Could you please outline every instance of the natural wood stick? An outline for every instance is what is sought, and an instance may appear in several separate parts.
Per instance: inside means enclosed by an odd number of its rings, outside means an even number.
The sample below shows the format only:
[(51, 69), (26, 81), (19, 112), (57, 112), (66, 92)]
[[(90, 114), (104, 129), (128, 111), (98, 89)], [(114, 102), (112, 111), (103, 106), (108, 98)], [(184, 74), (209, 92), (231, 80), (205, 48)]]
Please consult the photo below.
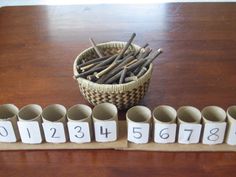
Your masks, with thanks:
[(120, 77), (119, 84), (122, 84), (124, 81), (124, 79), (126, 75), (127, 71), (127, 67), (123, 67), (125, 68), (123, 69)]
[(77, 69), (79, 69), (84, 66), (98, 62), (102, 61), (108, 58), (109, 57), (102, 57), (100, 58), (101, 57), (93, 59), (81, 64), (77, 65)]
[(102, 66), (110, 64), (114, 61), (117, 56), (117, 54), (116, 54), (112, 56), (100, 63), (93, 68), (95, 69)]
[(162, 49), (157, 49), (159, 50), (155, 51), (153, 55), (147, 58), (145, 63), (144, 63), (139, 67), (136, 69), (135, 70), (135, 71), (133, 72), (136, 76), (144, 66), (145, 67), (147, 68), (154, 60), (155, 59), (162, 53)]
[(115, 60), (117, 61), (118, 60), (122, 58), (124, 53), (125, 53), (128, 48), (134, 39), (136, 35), (137, 34), (133, 33), (130, 38), (128, 42), (126, 43), (125, 47), (124, 47), (116, 58)]
[(147, 70), (146, 66), (145, 68), (144, 66), (139, 72), (137, 75), (138, 78), (142, 76)]
[(96, 76), (94, 74), (92, 75), (87, 76), (87, 79), (94, 82), (97, 80)]
[(117, 64), (118, 66), (118, 63), (117, 62), (113, 62), (112, 64), (105, 69), (101, 71), (94, 75), (98, 78), (99, 78), (103, 75), (107, 73), (113, 69)]
[(139, 78), (137, 76), (133, 76), (131, 77), (127, 77), (125, 78), (125, 82), (128, 82), (135, 81)]
[[(131, 65), (128, 67), (127, 68), (127, 72), (132, 71), (141, 65), (147, 60), (145, 59), (143, 60), (139, 60), (135, 63)], [(105, 80), (105, 84), (109, 84), (115, 82), (119, 77), (120, 79), (120, 77), (122, 70), (120, 71), (116, 74), (110, 78), (106, 81)]]
[(152, 49), (150, 48), (146, 48), (144, 52), (140, 55), (138, 59), (142, 58), (146, 58), (152, 51)]
[(76, 79), (80, 77), (86, 77), (86, 76), (98, 71), (100, 71), (108, 67), (107, 66), (107, 65), (99, 67), (95, 68), (92, 68), (92, 69), (82, 73), (77, 74), (79, 75), (74, 76), (75, 80)]
[(135, 59), (131, 61), (125, 65), (127, 67), (131, 65), (136, 62), (137, 62), (137, 59)]
[(89, 38), (90, 41), (92, 46), (99, 57), (104, 57), (101, 53), (96, 44), (92, 38)]
[(136, 58), (138, 56), (142, 49), (144, 49), (150, 44), (147, 43), (145, 44), (141, 47), (139, 49), (134, 55)]
[(121, 69), (122, 71), (122, 67), (126, 65), (128, 63), (134, 59), (134, 57), (132, 56), (128, 57), (127, 59), (123, 60), (122, 61), (117, 67), (116, 65), (116, 68), (106, 75), (105, 75), (97, 80), (97, 83), (101, 84), (103, 83), (111, 77), (118, 73)]
[(95, 63), (92, 63), (94, 64), (90, 64), (82, 67), (79, 69), (83, 72), (93, 67), (94, 65), (95, 67)]

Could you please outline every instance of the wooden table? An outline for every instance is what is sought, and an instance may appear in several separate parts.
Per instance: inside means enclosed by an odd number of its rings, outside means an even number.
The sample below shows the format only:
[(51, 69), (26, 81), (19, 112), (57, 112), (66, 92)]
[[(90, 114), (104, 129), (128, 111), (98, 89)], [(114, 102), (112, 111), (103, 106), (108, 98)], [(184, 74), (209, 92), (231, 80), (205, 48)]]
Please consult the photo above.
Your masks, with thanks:
[[(76, 55), (89, 46), (88, 38), (92, 36), (98, 42), (114, 40), (126, 41), (132, 32), (138, 33), (135, 42), (140, 45), (148, 41), (153, 49), (162, 47), (164, 52), (155, 63), (154, 70), (149, 91), (141, 103), (152, 109), (156, 106), (162, 104), (172, 105), (176, 108), (182, 105), (192, 105), (201, 109), (207, 105), (218, 105), (224, 108), (236, 103), (236, 10), (236, 4), (230, 3), (193, 3), (179, 4), (143, 5), (101, 5), (65, 6), (11, 7), (0, 8), (0, 103), (14, 103), (19, 107), (31, 103), (37, 103), (43, 106), (54, 103), (61, 103), (68, 107), (78, 103), (87, 103), (82, 97), (76, 83), (72, 78), (72, 64)], [(236, 153), (170, 153), (148, 152), (134, 152), (107, 150), (56, 150), (54, 151), (26, 151), (0, 152), (0, 176), (41, 176), (46, 177), (57, 176), (91, 176), (107, 176), (111, 177), (116, 176), (138, 177), (145, 176), (177, 176), (181, 177), (186, 176), (199, 177), (210, 176), (219, 177), (233, 175), (236, 171)], [(119, 119), (124, 119), (122, 112)]]

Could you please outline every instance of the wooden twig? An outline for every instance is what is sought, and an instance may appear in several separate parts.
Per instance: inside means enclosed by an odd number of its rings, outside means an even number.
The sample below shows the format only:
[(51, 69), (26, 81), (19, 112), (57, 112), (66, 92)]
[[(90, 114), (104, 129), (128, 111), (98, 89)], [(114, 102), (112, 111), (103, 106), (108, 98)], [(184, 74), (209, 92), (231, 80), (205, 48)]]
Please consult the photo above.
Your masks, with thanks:
[(119, 84), (122, 84), (124, 81), (124, 79), (126, 75), (127, 71), (127, 67), (123, 67), (125, 68), (123, 69), (120, 77)]
[(93, 59), (81, 64), (77, 65), (77, 69), (79, 69), (84, 66), (98, 62), (100, 62), (108, 58), (109, 57), (102, 57), (100, 58), (101, 57)]
[(143, 48), (144, 49), (150, 44), (147, 43), (145, 44), (141, 47), (140, 47), (138, 51), (137, 50), (135, 54), (133, 55), (136, 57), (137, 57)]
[(116, 58), (115, 61), (116, 61), (122, 58), (124, 53), (125, 53), (128, 48), (134, 39), (136, 35), (137, 34), (133, 33), (130, 38), (128, 42), (126, 43), (125, 47), (124, 47)]
[(104, 57), (101, 53), (96, 44), (92, 38), (89, 38), (90, 41), (92, 46), (99, 57)]
[(147, 70), (146, 66), (145, 68), (144, 66), (139, 72), (137, 75), (138, 78), (142, 76)]
[(81, 73), (80, 73), (77, 75), (73, 77), (76, 79), (80, 77), (85, 77), (89, 75), (94, 73), (95, 72), (101, 71), (102, 70), (108, 67), (107, 66), (106, 64), (105, 66), (97, 67), (98, 68), (93, 68), (85, 72)]

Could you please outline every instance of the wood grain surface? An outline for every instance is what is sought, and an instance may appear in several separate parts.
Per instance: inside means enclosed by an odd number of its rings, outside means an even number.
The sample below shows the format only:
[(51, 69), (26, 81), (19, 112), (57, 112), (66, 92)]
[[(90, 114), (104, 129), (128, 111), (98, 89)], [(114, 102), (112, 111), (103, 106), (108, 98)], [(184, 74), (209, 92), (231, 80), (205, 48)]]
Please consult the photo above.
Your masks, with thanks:
[[(140, 104), (146, 105), (152, 109), (156, 106), (162, 104), (167, 104), (177, 108), (182, 105), (192, 105), (201, 109), (207, 105), (216, 105), (226, 108), (230, 105), (236, 104), (236, 22), (236, 3), (177, 3), (176, 4), (134, 5), (94, 5), (72, 6), (51, 6), (7, 7), (0, 8), (0, 104), (7, 103), (14, 103), (19, 107), (31, 103), (37, 103), (43, 106), (53, 103), (61, 103), (67, 107), (79, 103), (86, 103), (79, 91), (77, 84), (72, 78), (72, 64), (78, 53), (90, 46), (88, 38), (92, 36), (97, 42), (102, 42), (114, 40), (126, 41), (132, 32), (138, 33), (134, 43), (141, 45), (148, 41), (153, 49), (163, 48), (164, 52), (154, 64), (154, 70), (149, 91)], [(105, 177), (125, 176), (129, 177), (155, 176), (168, 177), (166, 176), (211, 177), (235, 176), (236, 153), (179, 153), (141, 152), (105, 150), (69, 150), (49, 151), (24, 151), (0, 152), (0, 176), (25, 177), (73, 176)], [(124, 113), (121, 112), (119, 118), (124, 120)]]

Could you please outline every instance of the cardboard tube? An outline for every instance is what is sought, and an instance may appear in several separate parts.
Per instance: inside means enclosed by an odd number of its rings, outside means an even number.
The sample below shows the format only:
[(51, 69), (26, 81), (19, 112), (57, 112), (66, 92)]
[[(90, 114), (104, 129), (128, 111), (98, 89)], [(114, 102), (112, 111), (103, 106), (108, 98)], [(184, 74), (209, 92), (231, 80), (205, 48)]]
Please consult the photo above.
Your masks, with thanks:
[(173, 107), (165, 105), (161, 105), (161, 106), (156, 107), (153, 112), (154, 128), (154, 142), (159, 143), (165, 144), (166, 143), (174, 143), (176, 138), (176, 119), (177, 113), (175, 109)]
[[(93, 133), (92, 120), (91, 115), (92, 117), (92, 110), (89, 106), (81, 104), (78, 104), (73, 106), (68, 109), (67, 114), (68, 123), (71, 122), (77, 123), (79, 126), (79, 123), (83, 122), (86, 123), (87, 121), (88, 125), (90, 140), (92, 136), (93, 138)], [(68, 126), (69, 128), (69, 125)]]
[(178, 143), (184, 144), (188, 144), (199, 143), (200, 139), (202, 125), (201, 124), (201, 113), (197, 108), (190, 106), (181, 106), (177, 111), (178, 129)]
[(163, 105), (156, 107), (153, 111), (154, 124), (155, 123), (162, 123), (166, 124), (175, 123), (176, 121), (177, 112), (176, 111), (173, 107), (165, 105)]
[(217, 106), (206, 106), (202, 111), (203, 123), (204, 129), (203, 134), (203, 138), (202, 140), (203, 144), (219, 144), (223, 143), (225, 135), (226, 125), (226, 121), (225, 123), (226, 117), (226, 112), (221, 108)]
[(92, 115), (93, 120), (94, 124), (95, 140), (98, 142), (105, 142), (114, 141), (117, 139), (118, 135), (118, 111), (116, 106), (110, 103), (102, 103), (98, 105), (97, 105), (93, 108)]
[(44, 139), (42, 125), (42, 120), (41, 116), (42, 110), (41, 106), (36, 104), (30, 104), (21, 108), (18, 114), (18, 118), (19, 120), (18, 125), (22, 142), (24, 143), (33, 144), (37, 144), (41, 143)]
[(43, 109), (42, 115), (43, 121), (43, 125), (46, 141), (52, 143), (65, 143), (68, 138), (67, 128), (66, 123), (66, 114), (67, 110), (66, 109), (63, 105), (57, 104), (52, 104)]
[(1, 124), (5, 124), (6, 122), (10, 122), (9, 126), (10, 132), (6, 133), (9, 134), (11, 131), (12, 133), (11, 135), (6, 137), (0, 140), (3, 142), (15, 142), (20, 139), (19, 131), (17, 125), (17, 116), (19, 109), (13, 104), (2, 104), (4, 105), (0, 105), (0, 123), (5, 130), (6, 127)]
[(221, 108), (217, 106), (209, 106), (205, 107), (202, 111), (203, 122), (204, 124), (206, 123), (221, 122), (225, 122), (226, 118), (226, 114), (224, 110)]
[(127, 111), (126, 116), (128, 128), (128, 140), (131, 142), (139, 144), (143, 144), (148, 142), (150, 137), (151, 123), (152, 117), (150, 109), (144, 106), (134, 106)]
[(187, 123), (201, 123), (201, 113), (197, 108), (190, 106), (183, 106), (181, 107), (177, 110), (177, 112), (178, 124)]
[(227, 130), (226, 143), (230, 145), (236, 145), (236, 133), (235, 135), (236, 129), (236, 106), (230, 106), (227, 110), (227, 115), (228, 125)]

